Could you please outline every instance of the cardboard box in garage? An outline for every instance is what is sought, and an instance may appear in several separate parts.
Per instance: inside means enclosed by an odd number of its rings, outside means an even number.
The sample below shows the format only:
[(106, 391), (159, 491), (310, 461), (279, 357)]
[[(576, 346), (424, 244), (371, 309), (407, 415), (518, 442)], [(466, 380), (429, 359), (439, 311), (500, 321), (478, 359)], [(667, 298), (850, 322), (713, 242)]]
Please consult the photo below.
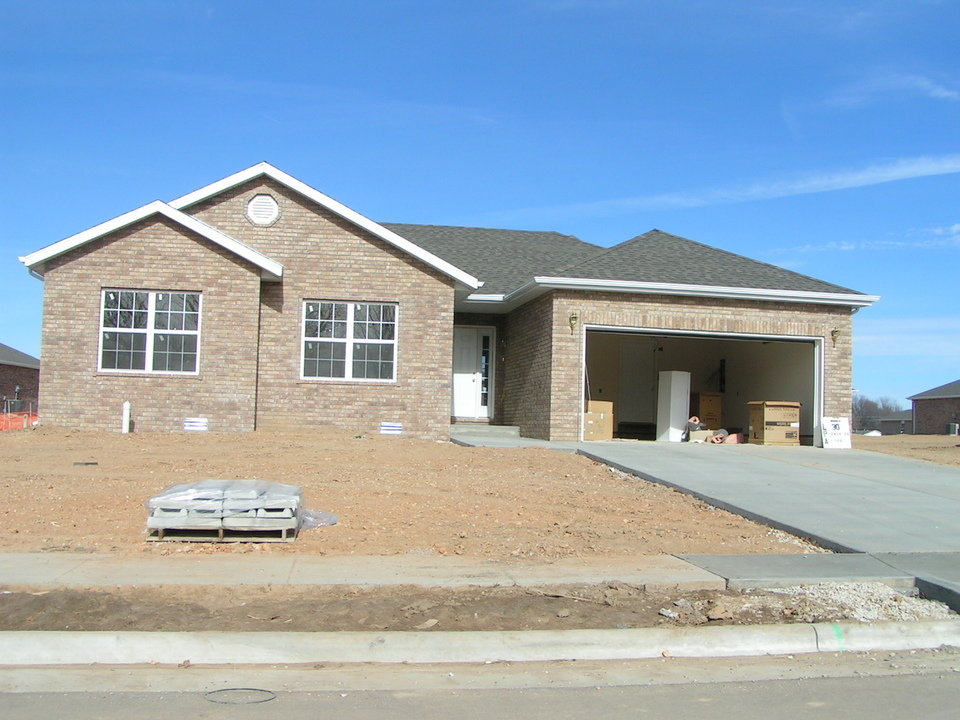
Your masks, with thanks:
[(752, 401), (747, 403), (749, 408), (749, 436), (748, 441), (753, 444), (774, 445), (800, 445), (800, 413), (801, 403), (793, 401)]
[(584, 440), (600, 441), (613, 439), (614, 416), (613, 409), (613, 402), (603, 401), (588, 401), (588, 410), (584, 414)]

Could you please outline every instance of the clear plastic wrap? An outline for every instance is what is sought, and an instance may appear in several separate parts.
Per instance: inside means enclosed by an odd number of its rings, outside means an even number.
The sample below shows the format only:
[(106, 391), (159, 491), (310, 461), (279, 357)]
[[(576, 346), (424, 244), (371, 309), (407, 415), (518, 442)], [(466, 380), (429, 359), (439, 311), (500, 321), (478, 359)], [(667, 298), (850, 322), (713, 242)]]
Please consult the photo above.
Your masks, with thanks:
[(330, 513), (303, 508), (302, 489), (296, 486), (259, 480), (208, 480), (175, 485), (148, 500), (146, 506), (148, 511), (147, 528), (152, 531), (175, 530), (194, 530), (198, 531), (221, 530), (253, 531), (262, 530), (295, 531), (337, 524), (338, 517)]

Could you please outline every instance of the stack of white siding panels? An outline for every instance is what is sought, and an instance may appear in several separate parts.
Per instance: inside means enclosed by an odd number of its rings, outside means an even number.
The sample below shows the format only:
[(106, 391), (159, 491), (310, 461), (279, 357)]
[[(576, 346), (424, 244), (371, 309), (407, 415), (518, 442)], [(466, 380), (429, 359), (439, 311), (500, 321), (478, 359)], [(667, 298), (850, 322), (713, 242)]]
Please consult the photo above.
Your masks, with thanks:
[(302, 493), (300, 487), (257, 480), (205, 480), (194, 483), (177, 485), (148, 500), (148, 538), (156, 540), (172, 539), (183, 540), (293, 540), (299, 527), (302, 502)]

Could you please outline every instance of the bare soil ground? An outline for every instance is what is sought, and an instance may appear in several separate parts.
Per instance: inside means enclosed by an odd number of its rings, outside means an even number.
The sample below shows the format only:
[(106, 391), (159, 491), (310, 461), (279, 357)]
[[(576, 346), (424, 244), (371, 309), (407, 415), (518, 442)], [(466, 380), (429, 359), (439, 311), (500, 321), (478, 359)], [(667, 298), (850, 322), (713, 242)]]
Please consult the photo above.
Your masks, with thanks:
[(852, 436), (854, 449), (877, 452), (915, 459), (924, 460), (944, 465), (960, 466), (960, 436), (938, 435), (917, 435), (900, 434), (878, 437)]
[(181, 586), (68, 589), (10, 588), (0, 592), (0, 630), (149, 631), (464, 631), (585, 629), (826, 622), (887, 620), (958, 619), (944, 605), (908, 597), (876, 583), (851, 586), (812, 586), (789, 593), (766, 591), (703, 591), (680, 593), (652, 593), (622, 582), (593, 585), (568, 585), (528, 588), (512, 586), (429, 589), (409, 586), (371, 587), (213, 586)]
[[(454, 554), (477, 558), (540, 561), (565, 557), (591, 558), (668, 553), (797, 553), (816, 550), (790, 536), (709, 506), (679, 492), (620, 473), (580, 456), (536, 448), (506, 449), (474, 448), (396, 437), (356, 437), (332, 430), (238, 434), (130, 434), (73, 431), (41, 426), (34, 430), (0, 432), (0, 552), (67, 552), (230, 553), (245, 552), (341, 555)], [(304, 532), (291, 544), (145, 542), (146, 500), (172, 485), (209, 478), (231, 479), (254, 478), (302, 486), (307, 508), (335, 513), (341, 519), (337, 525)]]
[[(393, 437), (357, 437), (331, 430), (233, 435), (123, 435), (44, 428), (0, 433), (0, 552), (290, 553), (339, 555), (452, 554), (517, 562), (546, 562), (561, 557), (595, 558), (666, 553), (800, 553), (820, 550), (798, 539), (714, 508), (675, 491), (616, 472), (580, 456), (539, 449), (474, 449)], [(532, 588), (506, 587), (433, 590), (409, 586), (377, 588), (268, 586), (264, 587), (176, 586), (89, 588), (6, 587), (0, 590), (0, 630), (239, 630), (243, 631), (422, 630), (520, 630), (798, 622), (945, 617), (944, 607), (900, 596), (884, 588), (851, 592), (848, 586), (812, 595), (747, 592), (648, 593), (623, 583)], [(338, 525), (305, 532), (292, 544), (149, 543), (145, 539), (146, 500), (174, 484), (208, 478), (256, 478), (302, 486), (308, 507), (338, 514)], [(854, 437), (854, 447), (955, 465), (960, 464), (956, 439), (939, 436), (891, 436), (880, 438)]]

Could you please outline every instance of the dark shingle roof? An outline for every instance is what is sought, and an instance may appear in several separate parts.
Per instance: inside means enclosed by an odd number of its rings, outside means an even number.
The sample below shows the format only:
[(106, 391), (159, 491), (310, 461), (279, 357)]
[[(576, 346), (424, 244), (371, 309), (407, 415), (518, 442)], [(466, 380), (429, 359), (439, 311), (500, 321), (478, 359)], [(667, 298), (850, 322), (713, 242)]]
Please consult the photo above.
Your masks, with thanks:
[(40, 363), (38, 359), (4, 344), (0, 343), (0, 365), (10, 365), (29, 368), (39, 369)]
[(584, 242), (575, 237), (554, 232), (525, 231), (430, 225), (383, 223), (385, 227), (483, 281), (482, 293), (508, 293), (521, 287), (537, 276), (567, 277), (574, 278), (830, 293), (861, 294), (849, 289), (658, 230), (651, 231), (608, 249)]
[(586, 243), (575, 237), (554, 232), (528, 231), (412, 224), (380, 223), (385, 227), (483, 281), (484, 285), (478, 293), (507, 293), (520, 287), (539, 275), (557, 275), (561, 269), (603, 251), (600, 247)]
[(856, 293), (849, 289), (658, 230), (652, 230), (592, 257), (566, 270), (563, 276), (590, 279), (619, 280), (662, 283), (836, 293)]
[(958, 380), (909, 397), (908, 400), (929, 399), (934, 399), (955, 398), (960, 397), (960, 380)]

